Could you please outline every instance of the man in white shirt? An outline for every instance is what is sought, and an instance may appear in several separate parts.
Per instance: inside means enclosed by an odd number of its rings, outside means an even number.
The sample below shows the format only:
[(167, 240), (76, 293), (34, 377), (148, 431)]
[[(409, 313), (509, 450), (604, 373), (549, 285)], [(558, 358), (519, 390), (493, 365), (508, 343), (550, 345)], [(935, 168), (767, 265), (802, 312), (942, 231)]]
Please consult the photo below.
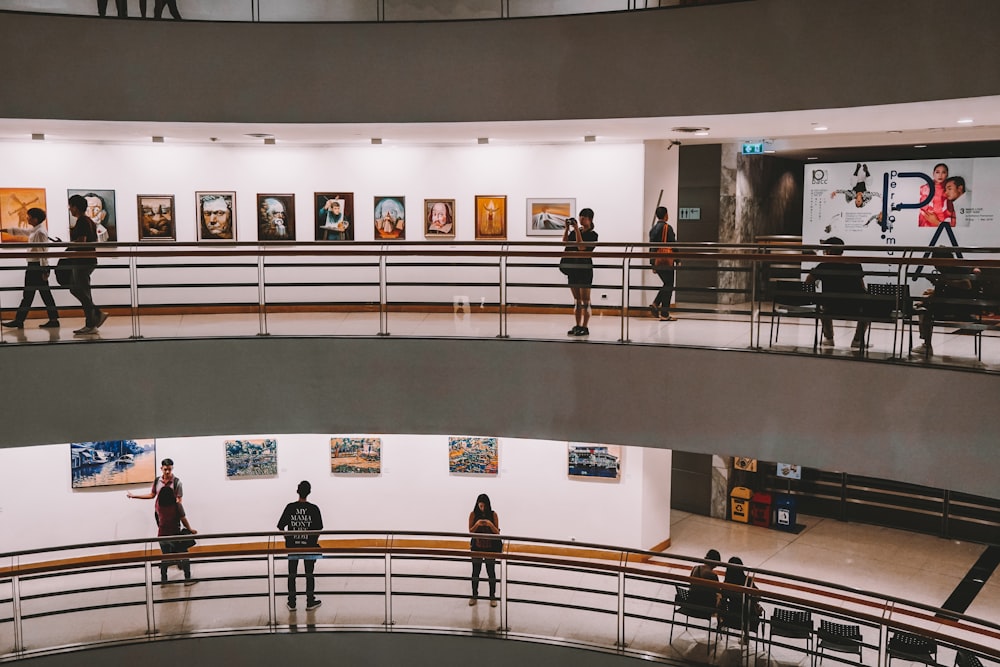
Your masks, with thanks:
[[(59, 328), (58, 312), (48, 281), (50, 273), (46, 256), (47, 251), (45, 247), (37, 246), (29, 249), (29, 254), (24, 287), (23, 297), (13, 320), (1, 323), (3, 327), (21, 329), (33, 302), (36, 293), (40, 292), (48, 314), (49, 320), (39, 326), (43, 328)], [(31, 230), (27, 243), (36, 244), (44, 244), (50, 242), (43, 224), (46, 218), (46, 212), (39, 208), (30, 208), (27, 214)]]

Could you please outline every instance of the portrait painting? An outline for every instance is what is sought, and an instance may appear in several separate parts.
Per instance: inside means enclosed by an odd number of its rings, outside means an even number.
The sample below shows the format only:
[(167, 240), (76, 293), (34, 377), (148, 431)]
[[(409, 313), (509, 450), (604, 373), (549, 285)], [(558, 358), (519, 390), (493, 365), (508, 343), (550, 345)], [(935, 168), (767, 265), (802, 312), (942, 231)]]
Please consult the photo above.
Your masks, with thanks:
[(405, 196), (375, 196), (374, 201), (374, 210), (375, 240), (405, 240)]
[(236, 206), (235, 201), (236, 193), (231, 191), (202, 191), (196, 192), (197, 222), (198, 231), (197, 238), (198, 242), (215, 242), (219, 241), (228, 242), (236, 240)]
[(621, 445), (598, 445), (586, 443), (572, 443), (568, 443), (568, 476), (576, 478), (619, 480), (621, 475), (622, 449)]
[(335, 474), (368, 475), (377, 475), (381, 473), (381, 438), (331, 438), (330, 442), (331, 464), (331, 472)]
[(475, 200), (476, 221), (475, 236), (477, 240), (505, 240), (507, 236), (507, 219), (506, 196), (488, 196), (476, 195)]
[(96, 224), (98, 243), (113, 242), (118, 241), (115, 194), (115, 190), (85, 189), (69, 189), (67, 193), (67, 198), (76, 195), (83, 196), (87, 201), (86, 215)]
[(32, 208), (39, 208), (45, 210), (47, 215), (45, 188), (0, 188), (0, 241), (4, 242), (27, 243), (31, 228), (28, 218), (28, 211)]
[(526, 235), (531, 236), (562, 236), (568, 218), (576, 217), (576, 200), (572, 198), (535, 198), (537, 199), (527, 199), (526, 219), (527, 223)]
[(257, 194), (258, 218), (258, 241), (295, 241), (294, 194)]
[(498, 440), (494, 437), (452, 436), (449, 439), (449, 473), (458, 473), (486, 475), (498, 475)]
[(354, 240), (355, 236), (354, 197), (353, 193), (330, 193), (315, 193), (314, 209), (316, 213), (315, 224), (315, 241), (347, 241)]
[(107, 441), (73, 443), (69, 445), (71, 466), (72, 488), (89, 488), (102, 486), (123, 485), (146, 483), (151, 484), (158, 474), (154, 439)]
[(225, 454), (227, 477), (231, 478), (246, 477), (264, 477), (277, 475), (276, 439), (260, 439), (258, 440), (231, 440), (225, 442)]
[(455, 238), (455, 199), (424, 199), (425, 222), (424, 233), (426, 239), (448, 239)]
[(175, 199), (173, 195), (137, 195), (137, 202), (139, 229), (138, 241), (171, 241), (176, 240), (176, 224), (174, 214)]

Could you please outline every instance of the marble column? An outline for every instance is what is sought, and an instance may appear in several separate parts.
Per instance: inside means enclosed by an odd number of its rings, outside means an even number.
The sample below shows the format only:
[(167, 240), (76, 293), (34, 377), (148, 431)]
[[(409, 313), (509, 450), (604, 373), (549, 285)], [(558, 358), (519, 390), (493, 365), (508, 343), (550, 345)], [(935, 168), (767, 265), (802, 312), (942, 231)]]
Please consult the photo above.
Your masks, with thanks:
[[(742, 221), (738, 213), (739, 194), (738, 189), (738, 169), (739, 147), (735, 144), (722, 144), (721, 149), (719, 243), (747, 243), (745, 230), (739, 225)], [(750, 277), (727, 269), (737, 266), (735, 262), (720, 262), (720, 271), (717, 284), (721, 290), (735, 289), (744, 291), (750, 284)], [(742, 294), (722, 292), (719, 296), (718, 302), (722, 304), (740, 303), (746, 300)]]

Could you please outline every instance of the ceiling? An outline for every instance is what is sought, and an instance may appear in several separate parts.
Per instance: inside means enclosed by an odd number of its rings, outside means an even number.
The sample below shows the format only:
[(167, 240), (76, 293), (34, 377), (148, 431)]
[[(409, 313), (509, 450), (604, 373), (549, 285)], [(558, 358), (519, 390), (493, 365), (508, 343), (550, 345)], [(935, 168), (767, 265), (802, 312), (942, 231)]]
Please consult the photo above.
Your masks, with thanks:
[[(164, 143), (242, 145), (262, 143), (262, 135), (272, 135), (278, 145), (324, 146), (369, 144), (375, 136), (388, 145), (443, 146), (475, 144), (479, 138), (488, 138), (491, 144), (558, 144), (583, 142), (585, 136), (594, 136), (598, 142), (630, 143), (648, 140), (675, 140), (684, 144), (725, 143), (764, 139), (766, 151), (799, 160), (815, 157), (825, 161), (849, 148), (852, 156), (890, 159), (932, 154), (946, 156), (1000, 155), (1000, 96), (878, 106), (728, 115), (611, 119), (576, 119), (506, 122), (360, 124), (272, 124), (182, 123), (19, 119), (0, 119), (0, 141), (23, 141), (42, 133), (48, 141), (119, 143), (150, 142), (153, 136), (164, 137)], [(708, 128), (701, 137), (676, 128)]]

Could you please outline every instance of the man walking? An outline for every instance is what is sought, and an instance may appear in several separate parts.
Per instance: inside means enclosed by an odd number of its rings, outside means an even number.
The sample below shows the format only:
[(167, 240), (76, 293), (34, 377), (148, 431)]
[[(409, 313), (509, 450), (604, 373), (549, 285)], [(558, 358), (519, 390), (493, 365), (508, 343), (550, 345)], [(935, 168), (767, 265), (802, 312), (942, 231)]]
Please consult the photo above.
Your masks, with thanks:
[[(286, 531), (285, 540), (287, 549), (317, 548), (319, 543), (318, 535), (298, 533), (293, 531), (318, 531), (324, 529), (320, 508), (307, 500), (312, 488), (309, 481), (301, 481), (297, 488), (298, 500), (287, 505), (278, 521), (277, 528), (282, 531)], [(315, 589), (314, 570), (319, 554), (290, 553), (287, 557), (288, 567), (287, 590), (288, 588), (287, 607), (290, 611), (296, 611), (296, 582), (299, 560), (303, 560), (306, 582), (306, 611), (313, 611), (323, 603), (315, 597)]]

